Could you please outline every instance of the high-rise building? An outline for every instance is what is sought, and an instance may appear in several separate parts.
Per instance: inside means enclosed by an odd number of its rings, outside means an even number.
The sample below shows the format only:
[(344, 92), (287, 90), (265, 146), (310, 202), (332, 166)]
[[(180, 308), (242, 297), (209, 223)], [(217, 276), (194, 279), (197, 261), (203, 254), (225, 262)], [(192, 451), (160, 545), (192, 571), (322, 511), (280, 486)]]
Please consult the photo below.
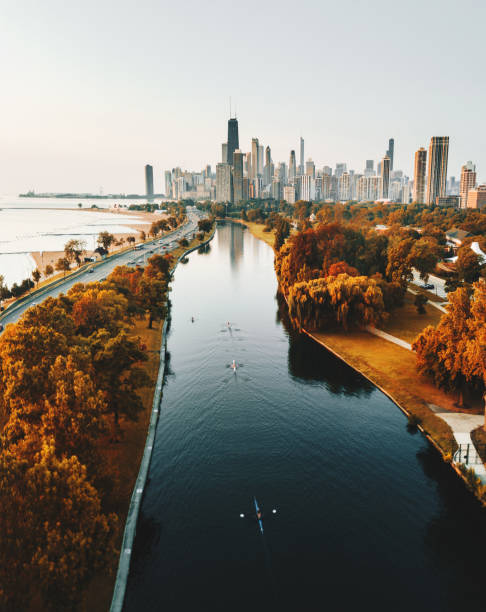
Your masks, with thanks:
[(216, 165), (216, 202), (232, 202), (232, 169), (231, 165), (224, 163), (220, 163)]
[(282, 189), (280, 180), (276, 179), (275, 178), (272, 182), (271, 191), (272, 198), (277, 201), (280, 201), (282, 198)]
[(315, 164), (310, 157), (306, 163), (305, 172), (305, 174), (312, 177), (313, 178), (315, 178)]
[(331, 197), (331, 191), (332, 175), (325, 172), (324, 172), (322, 176), (321, 199), (325, 200)]
[(382, 161), (381, 166), (382, 190), (381, 196), (380, 197), (384, 199), (388, 199), (389, 195), (390, 166), (390, 158), (386, 154)]
[(172, 189), (172, 177), (171, 172), (172, 171), (168, 170), (164, 172), (165, 180), (165, 196), (167, 197), (171, 197)]
[(429, 146), (427, 189), (426, 204), (435, 206), (437, 197), (444, 197), (446, 194), (447, 168), (448, 162), (449, 136), (443, 137), (432, 137)]
[(343, 173), (347, 171), (347, 164), (345, 163), (337, 163), (334, 175), (339, 179), (339, 178)]
[(244, 199), (243, 188), (243, 153), (238, 149), (236, 149), (233, 155), (233, 201), (237, 204)]
[(486, 184), (482, 184), (476, 188), (470, 189), (468, 193), (467, 204), (467, 208), (477, 209), (481, 209), (486, 208)]
[(230, 166), (233, 162), (233, 155), (235, 150), (239, 149), (238, 122), (236, 118), (230, 118), (228, 121), (228, 128), (227, 151), (227, 160), (222, 159), (224, 163), (226, 161)]
[(258, 176), (259, 176), (263, 177), (264, 157), (264, 149), (263, 145), (259, 145), (258, 150), (258, 167), (257, 172)]
[(323, 167), (323, 172), (322, 170), (323, 175), (332, 176), (332, 169), (331, 167), (326, 165), (326, 166)]
[(226, 143), (222, 143), (222, 150), (221, 163), (229, 163), (227, 162), (228, 158), (228, 144)]
[(364, 174), (367, 178), (367, 176), (372, 176), (375, 174), (374, 169), (374, 160), (366, 160), (365, 165)]
[(474, 188), (476, 185), (476, 168), (472, 161), (468, 161), (461, 169), (460, 188), (460, 208), (468, 208), (467, 202), (468, 194), (469, 190)]
[(300, 190), (299, 199), (306, 201), (313, 201), (315, 198), (315, 179), (308, 175), (301, 175), (299, 178), (299, 184)]
[(295, 188), (294, 186), (290, 185), (289, 186), (285, 186), (283, 189), (283, 199), (289, 204), (295, 204), (296, 199)]
[(153, 172), (153, 167), (150, 165), (146, 165), (145, 168), (145, 173), (146, 193), (147, 197), (153, 197), (154, 193)]
[(338, 196), (339, 200), (345, 201), (349, 200), (351, 196), (350, 185), (350, 176), (348, 172), (343, 172), (338, 179)]
[(251, 167), (250, 178), (253, 180), (258, 177), (259, 155), (259, 143), (258, 138), (252, 138), (251, 161)]
[(296, 179), (297, 174), (296, 161), (295, 151), (291, 150), (290, 154), (289, 167), (289, 182), (290, 184), (294, 184)]
[(300, 160), (299, 171), (299, 175), (303, 175), (304, 173), (304, 140), (301, 136), (300, 139)]
[(395, 139), (391, 138), (389, 139), (388, 148), (386, 154), (390, 159), (390, 171), (393, 171), (394, 163), (394, 140)]
[(272, 178), (272, 168), (271, 151), (268, 145), (265, 150), (265, 163), (263, 173), (264, 185), (267, 186), (271, 184)]
[(419, 204), (425, 204), (426, 168), (427, 151), (423, 148), (420, 148), (415, 152), (414, 167), (413, 201)]

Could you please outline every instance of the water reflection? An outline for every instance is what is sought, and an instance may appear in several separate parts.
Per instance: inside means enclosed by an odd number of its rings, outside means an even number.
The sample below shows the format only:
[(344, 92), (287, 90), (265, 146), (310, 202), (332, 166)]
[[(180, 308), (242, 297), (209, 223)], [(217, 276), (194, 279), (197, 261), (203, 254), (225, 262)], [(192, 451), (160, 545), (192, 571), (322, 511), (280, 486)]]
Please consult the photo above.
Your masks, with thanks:
[(375, 388), (370, 382), (350, 367), (337, 361), (335, 357), (323, 347), (304, 334), (297, 331), (292, 324), (288, 315), (288, 310), (284, 299), (281, 294), (277, 294), (278, 307), (276, 317), (276, 321), (284, 326), (289, 338), (288, 365), (291, 377), (310, 384), (318, 382), (323, 383), (331, 393), (352, 395), (360, 397), (367, 397)]

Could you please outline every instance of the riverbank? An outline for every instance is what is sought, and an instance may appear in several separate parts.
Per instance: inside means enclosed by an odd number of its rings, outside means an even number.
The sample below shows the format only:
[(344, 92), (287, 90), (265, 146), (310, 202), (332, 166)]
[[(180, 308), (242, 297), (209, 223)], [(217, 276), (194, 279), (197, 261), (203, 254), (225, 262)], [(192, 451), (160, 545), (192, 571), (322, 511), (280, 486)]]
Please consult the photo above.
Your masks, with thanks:
[[(426, 378), (418, 374), (416, 367), (416, 358), (414, 353), (402, 347), (364, 331), (357, 331), (345, 333), (301, 330), (307, 335), (364, 376), (391, 399), (409, 418), (411, 424), (418, 427), (441, 453), (446, 462), (451, 462), (458, 445), (453, 429), (449, 425), (438, 413), (451, 412), (474, 415), (482, 413), (482, 406), (475, 404), (466, 410), (458, 406), (456, 397), (437, 388)], [(412, 341), (421, 330), (429, 324), (436, 325), (441, 314), (429, 305), (422, 324), (421, 316), (416, 316), (408, 294), (403, 308), (394, 313), (383, 327), (384, 330), (408, 342)], [(273, 231), (263, 237), (259, 224), (244, 222), (252, 233), (273, 247)], [(468, 483), (462, 471), (456, 465), (452, 464), (456, 472)]]
[[(163, 333), (165, 321), (153, 322), (153, 329), (148, 329), (146, 319), (136, 323), (132, 335), (140, 337), (142, 343), (146, 345), (148, 360), (142, 366), (150, 381), (150, 385), (140, 391), (144, 408), (137, 421), (122, 420), (120, 424), (123, 434), (122, 441), (105, 449), (110, 465), (117, 467), (119, 481), (110, 511), (115, 511), (120, 518), (116, 540), (117, 551), (121, 550), (128, 515), (131, 510), (133, 491), (139, 477), (141, 463), (146, 451), (147, 434), (152, 417), (156, 385), (160, 375), (161, 362), (160, 357), (164, 340)], [(88, 587), (80, 607), (83, 612), (104, 612), (109, 609), (112, 600), (120, 554), (116, 554), (109, 570), (95, 579)], [(170, 252), (175, 265), (183, 255), (197, 248), (201, 243), (212, 239), (215, 231), (215, 225), (209, 232), (205, 233), (202, 241), (194, 239), (185, 247), (179, 247)]]

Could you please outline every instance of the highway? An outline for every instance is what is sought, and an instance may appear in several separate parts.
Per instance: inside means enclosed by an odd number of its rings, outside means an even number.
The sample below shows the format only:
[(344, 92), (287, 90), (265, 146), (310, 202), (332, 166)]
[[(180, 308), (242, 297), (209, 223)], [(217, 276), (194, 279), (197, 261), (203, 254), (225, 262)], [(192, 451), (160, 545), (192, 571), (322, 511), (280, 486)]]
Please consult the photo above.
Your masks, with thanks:
[(41, 294), (34, 294), (17, 305), (12, 307), (12, 311), (8, 310), (0, 317), (0, 324), (5, 327), (8, 323), (16, 322), (28, 308), (41, 302), (49, 297), (56, 297), (66, 292), (77, 283), (86, 283), (104, 280), (117, 266), (125, 265), (134, 266), (138, 264), (143, 265), (153, 253), (166, 253), (178, 247), (178, 241), (185, 237), (191, 242), (192, 234), (198, 231), (197, 224), (202, 215), (196, 208), (187, 208), (187, 222), (169, 234), (163, 237), (144, 244), (117, 256), (113, 256), (86, 268), (83, 272), (68, 276), (63, 283), (57, 283), (51, 289), (47, 285)]

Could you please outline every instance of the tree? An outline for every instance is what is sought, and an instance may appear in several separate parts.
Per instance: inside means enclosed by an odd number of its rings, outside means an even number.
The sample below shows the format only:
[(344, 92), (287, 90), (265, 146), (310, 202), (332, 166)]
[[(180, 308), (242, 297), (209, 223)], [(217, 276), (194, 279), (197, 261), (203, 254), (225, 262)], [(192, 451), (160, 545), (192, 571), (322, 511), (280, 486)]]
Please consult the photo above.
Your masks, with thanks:
[(178, 241), (180, 246), (183, 247), (188, 247), (189, 245), (189, 243), (187, 239), (185, 238), (183, 238)]
[(459, 249), (455, 266), (458, 279), (468, 283), (476, 282), (479, 278), (481, 271), (481, 261), (479, 255), (474, 252), (468, 245)]
[(71, 610), (75, 608), (83, 588), (91, 578), (106, 567), (115, 554), (114, 543), (117, 516), (103, 514), (98, 493), (88, 480), (86, 470), (76, 456), (57, 458), (54, 442), (46, 440), (42, 443), (33, 463), (5, 449), (0, 452), (0, 527), (2, 531), (2, 545), (0, 549), (0, 602), (2, 609), (29, 609), (31, 601), (35, 598), (44, 610)]
[(135, 243), (136, 240), (134, 236), (128, 236), (126, 240), (128, 244), (129, 243), (131, 244)]
[(83, 255), (86, 251), (86, 242), (82, 240), (72, 239), (66, 243), (64, 248), (65, 258), (71, 263), (77, 262), (78, 267), (81, 263), (81, 259)]
[(41, 273), (39, 269), (37, 267), (32, 273), (32, 277), (37, 286), (39, 281), (41, 277)]
[(427, 297), (423, 294), (418, 292), (415, 296), (414, 303), (417, 309), (418, 314), (425, 314), (426, 311), (425, 306), (426, 305), (428, 301)]
[(66, 273), (70, 270), (70, 263), (68, 259), (64, 257), (65, 258), (59, 258), (56, 263), (55, 267), (57, 271), (62, 271), (65, 277)]
[(142, 242), (145, 242), (146, 238), (146, 233), (142, 230), (139, 231), (140, 235), (140, 238)]
[(166, 284), (160, 275), (153, 277), (144, 274), (139, 286), (138, 293), (140, 306), (149, 314), (148, 327), (151, 330), (153, 322), (160, 320), (165, 317), (167, 313), (166, 303)]
[(48, 264), (49, 265), (46, 265), (44, 272), (45, 277), (49, 277), (50, 276), (54, 273), (54, 269), (52, 265)]
[(198, 222), (198, 229), (202, 232), (207, 232), (211, 230), (212, 224), (211, 220), (206, 218), (207, 219), (200, 219)]
[(115, 239), (114, 235), (106, 231), (102, 231), (104, 232), (100, 232), (97, 239), (97, 243), (102, 247), (108, 252), (111, 245), (114, 243)]
[(425, 238), (421, 238), (414, 243), (409, 254), (409, 262), (418, 270), (421, 279), (425, 282), (427, 282), (429, 275), (434, 271), (438, 261), (438, 249), (436, 244)]
[(9, 293), (8, 287), (6, 286), (3, 275), (0, 275), (0, 300), (7, 298)]

